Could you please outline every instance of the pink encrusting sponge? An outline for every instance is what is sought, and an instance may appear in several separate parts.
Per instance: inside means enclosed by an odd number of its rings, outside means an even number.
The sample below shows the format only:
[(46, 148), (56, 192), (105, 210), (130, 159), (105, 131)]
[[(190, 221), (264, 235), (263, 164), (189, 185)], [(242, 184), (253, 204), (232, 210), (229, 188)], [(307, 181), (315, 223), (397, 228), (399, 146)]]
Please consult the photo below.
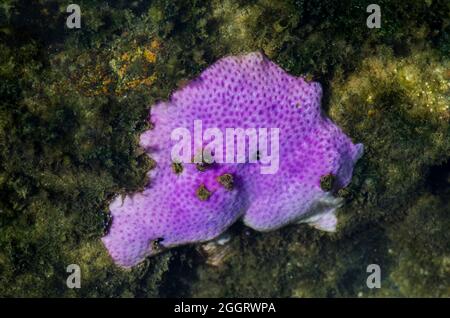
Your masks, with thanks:
[[(115, 199), (110, 206), (112, 222), (109, 232), (102, 240), (115, 262), (122, 267), (134, 266), (145, 258), (173, 246), (210, 240), (218, 236), (241, 217), (247, 226), (260, 231), (269, 231), (293, 222), (305, 222), (325, 231), (334, 231), (337, 223), (335, 212), (342, 200), (333, 196), (336, 190), (349, 184), (355, 163), (363, 153), (363, 146), (352, 142), (320, 109), (322, 90), (320, 84), (289, 75), (259, 52), (245, 55), (226, 57), (221, 59), (184, 87), (173, 94), (169, 101), (156, 104), (151, 109), (149, 119), (153, 127), (140, 136), (140, 145), (156, 163), (156, 168), (149, 171), (150, 181), (143, 191)], [(235, 153), (226, 158), (226, 153), (239, 148), (239, 138), (229, 139), (227, 130), (239, 128), (246, 132), (246, 145), (255, 137), (258, 142), (257, 147), (246, 146), (245, 161)], [(334, 180), (330, 189), (321, 189), (321, 179), (331, 175)], [(206, 148), (214, 150), (203, 153)], [(202, 153), (209, 156), (198, 157)]]

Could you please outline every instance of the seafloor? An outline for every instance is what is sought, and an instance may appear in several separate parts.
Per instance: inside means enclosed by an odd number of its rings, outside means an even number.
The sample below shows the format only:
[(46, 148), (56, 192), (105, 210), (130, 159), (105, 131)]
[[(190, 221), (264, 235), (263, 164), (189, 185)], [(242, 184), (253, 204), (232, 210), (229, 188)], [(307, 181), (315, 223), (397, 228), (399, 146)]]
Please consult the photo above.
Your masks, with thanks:
[[(449, 0), (397, 1), (376, 0), (381, 9), (381, 28), (369, 29), (366, 25), (368, 1), (251, 0), (173, 1), (77, 1), (81, 9), (81, 29), (66, 28), (66, 1), (1, 1), (0, 9), (0, 297), (129, 297), (203, 296), (330, 297), (384, 297), (399, 296), (450, 297), (450, 119), (449, 98), (450, 4)], [(216, 267), (208, 265), (196, 246), (179, 247), (149, 259), (132, 270), (124, 271), (114, 265), (100, 240), (108, 225), (108, 203), (115, 194), (142, 189), (151, 163), (137, 146), (137, 137), (145, 128), (148, 109), (155, 101), (167, 98), (171, 92), (222, 56), (260, 50), (290, 73), (319, 81), (324, 87), (323, 109), (352, 139), (365, 145), (365, 155), (357, 164), (352, 182), (346, 193), (347, 202), (339, 211), (339, 229), (333, 234), (317, 231), (305, 225), (294, 225), (269, 233), (257, 233), (237, 223), (231, 230), (233, 235), (227, 255)], [(67, 264), (79, 264), (81, 268), (81, 289), (66, 287)], [(369, 289), (366, 284), (368, 264), (378, 264), (381, 269), (381, 288)]]

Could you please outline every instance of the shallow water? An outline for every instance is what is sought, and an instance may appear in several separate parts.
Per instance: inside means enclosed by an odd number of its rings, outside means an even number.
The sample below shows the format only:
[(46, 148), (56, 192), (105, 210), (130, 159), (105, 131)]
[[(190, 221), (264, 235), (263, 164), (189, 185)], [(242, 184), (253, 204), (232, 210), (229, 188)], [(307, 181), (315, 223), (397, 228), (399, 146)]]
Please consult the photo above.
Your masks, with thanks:
[[(0, 6), (0, 244), (0, 297), (405, 297), (450, 297), (450, 116), (449, 1), (431, 1), (408, 3), (401, 1), (377, 1), (381, 14), (379, 29), (375, 11), (366, 9), (371, 1), (236, 1), (184, 2), (159, 1), (138, 1), (84, 2), (79, 5), (80, 28), (76, 27), (78, 11), (62, 1), (8, 1)], [(356, 165), (350, 185), (339, 193), (345, 203), (337, 210), (338, 226), (334, 233), (319, 231), (305, 224), (294, 224), (266, 233), (257, 232), (238, 222), (230, 227), (225, 245), (190, 244), (165, 251), (126, 271), (115, 265), (101, 241), (110, 224), (109, 205), (114, 196), (142, 190), (149, 180), (145, 175), (155, 164), (138, 145), (138, 136), (148, 128), (147, 115), (151, 105), (164, 100), (220, 58), (259, 50), (290, 74), (319, 82), (323, 87), (322, 110), (355, 142), (364, 143), (365, 153)]]

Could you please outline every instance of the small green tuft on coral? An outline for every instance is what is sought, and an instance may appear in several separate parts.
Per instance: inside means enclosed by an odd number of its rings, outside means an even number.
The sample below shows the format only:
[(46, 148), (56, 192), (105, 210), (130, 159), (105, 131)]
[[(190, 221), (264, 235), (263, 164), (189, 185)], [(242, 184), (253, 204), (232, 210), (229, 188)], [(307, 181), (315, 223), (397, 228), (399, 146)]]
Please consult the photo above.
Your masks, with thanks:
[(172, 165), (172, 169), (174, 173), (178, 175), (182, 173), (183, 171), (183, 167), (182, 163), (178, 162), (173, 162)]
[(330, 173), (330, 174), (325, 175), (320, 178), (320, 186), (322, 190), (327, 192), (332, 190), (334, 187), (335, 181), (336, 179), (334, 175)]
[(232, 174), (227, 173), (222, 175), (221, 174), (218, 178), (217, 176), (217, 180), (225, 189), (229, 190), (232, 190), (234, 187), (234, 179)]
[(209, 199), (212, 194), (206, 187), (203, 183), (202, 185), (201, 185), (197, 188), (196, 193), (197, 197), (202, 201), (205, 201)]

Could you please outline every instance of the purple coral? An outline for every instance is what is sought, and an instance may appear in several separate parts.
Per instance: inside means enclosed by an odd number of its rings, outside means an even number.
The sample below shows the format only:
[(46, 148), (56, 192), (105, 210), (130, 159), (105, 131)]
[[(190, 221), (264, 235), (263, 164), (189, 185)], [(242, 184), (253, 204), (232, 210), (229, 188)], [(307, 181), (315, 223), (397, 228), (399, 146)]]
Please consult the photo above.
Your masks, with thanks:
[[(335, 179), (333, 190), (347, 186), (350, 181), (354, 164), (362, 154), (363, 148), (361, 144), (354, 145), (348, 137), (329, 119), (321, 113), (320, 104), (322, 93), (320, 83), (306, 82), (303, 78), (291, 76), (260, 53), (223, 58), (205, 70), (200, 76), (183, 88), (175, 92), (169, 101), (156, 104), (152, 107), (150, 120), (155, 126), (141, 135), (140, 144), (157, 163), (156, 168), (149, 172), (150, 182), (142, 192), (115, 199), (111, 204), (112, 224), (109, 232), (102, 240), (115, 262), (122, 267), (130, 267), (163, 249), (183, 244), (211, 240), (219, 235), (241, 217), (246, 225), (260, 231), (269, 231), (293, 222), (306, 222), (323, 230), (332, 231), (336, 228), (335, 211), (341, 200), (334, 197), (331, 192), (322, 190), (320, 183), (321, 177), (332, 174)], [(261, 163), (224, 163), (204, 164), (186, 163), (174, 164), (171, 154), (174, 144), (171, 135), (175, 128), (184, 127), (193, 133), (194, 122), (201, 120), (204, 129), (215, 128), (224, 131), (230, 127), (254, 128), (263, 127), (279, 127), (279, 167), (275, 174), (261, 174)], [(259, 153), (249, 153), (250, 157), (258, 157)]]

